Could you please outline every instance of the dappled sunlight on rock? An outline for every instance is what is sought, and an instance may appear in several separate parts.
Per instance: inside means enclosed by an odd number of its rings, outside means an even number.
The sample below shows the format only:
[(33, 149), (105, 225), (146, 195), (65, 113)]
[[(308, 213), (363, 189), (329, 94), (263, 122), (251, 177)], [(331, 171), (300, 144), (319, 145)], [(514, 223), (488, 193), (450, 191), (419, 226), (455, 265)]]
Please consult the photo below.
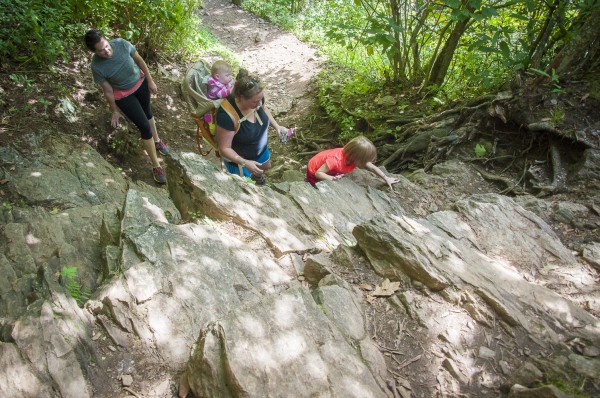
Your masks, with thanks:
[(273, 310), (272, 319), (280, 328), (284, 329), (288, 327), (292, 327), (296, 322), (298, 318), (295, 312), (295, 308), (294, 307), (298, 305), (298, 299), (290, 296), (284, 296), (283, 299), (275, 303), (275, 306)]
[(165, 216), (163, 210), (159, 207), (150, 203), (147, 197), (143, 197), (145, 198), (142, 198), (143, 202), (143, 206), (151, 213), (154, 215), (156, 221), (158, 221), (164, 223), (168, 223), (168, 221)]
[(321, 357), (321, 356), (316, 353), (308, 353), (305, 357), (304, 368), (310, 378), (322, 383), (326, 382), (326, 378), (328, 373), (327, 365), (326, 364)]
[(358, 382), (355, 378), (349, 376), (344, 378), (344, 391), (347, 395), (345, 396), (352, 397), (358, 397), (371, 398), (376, 397), (379, 395), (374, 395), (372, 391), (370, 391), (362, 384)]
[(25, 242), (29, 245), (33, 245), (37, 244), (41, 242), (40, 239), (36, 238), (33, 234), (29, 233), (30, 234), (25, 235)]
[(210, 238), (214, 239), (217, 233), (212, 227), (207, 227), (195, 224), (187, 224), (179, 226), (180, 231), (188, 238), (197, 243), (199, 243), (205, 239)]
[(407, 232), (411, 232), (420, 235), (428, 234), (432, 231), (423, 224), (412, 218), (405, 216), (398, 217), (398, 216), (391, 215), (391, 218), (397, 221), (401, 225), (407, 229)]
[[(178, 308), (178, 304), (164, 296), (158, 296), (148, 302), (148, 308), (147, 321), (150, 328), (156, 341), (157, 346), (173, 360), (182, 360), (189, 355), (189, 341), (190, 337), (188, 331), (190, 319), (186, 319), (185, 314), (180, 314)], [(177, 317), (177, 319), (172, 319), (172, 317)]]
[[(385, 396), (368, 369), (345, 339), (327, 320), (316, 306), (309, 293), (295, 287), (279, 294), (265, 297), (251, 307), (241, 306), (219, 320), (218, 328), (210, 324), (202, 333), (199, 342), (202, 352), (196, 352), (188, 365), (189, 376), (194, 381), (190, 383), (197, 392), (218, 388), (216, 379), (203, 377), (199, 372), (203, 369), (226, 369), (249, 396), (268, 396), (272, 385), (287, 396), (314, 396), (323, 391), (328, 391), (337, 396), (355, 396), (376, 397)], [(227, 356), (219, 355), (220, 347), (227, 347)], [(217, 345), (213, 340), (213, 336), (221, 339)]]
[(215, 170), (214, 175), (215, 180), (220, 181), (226, 181), (231, 177), (226, 174), (228, 173), (223, 172), (216, 172)]
[[(204, 268), (212, 273), (216, 273), (221, 270), (222, 270), (223, 266), (223, 264), (218, 260), (208, 256), (203, 256), (199, 258), (198, 258), (197, 262), (198, 262), (203, 266), (196, 270), (198, 271)], [(194, 265), (193, 261), (191, 264)]]
[(124, 272), (129, 290), (135, 298), (138, 304), (146, 301), (152, 297), (159, 290), (154, 279), (148, 269), (148, 263), (141, 263), (138, 265), (130, 268)]
[(50, 387), (45, 386), (36, 374), (36, 371), (22, 358), (16, 345), (4, 342), (0, 342), (0, 377), (4, 382), (3, 391), (12, 391), (19, 394), (19, 396), (26, 397), (51, 396), (52, 394)]
[(300, 333), (299, 331), (291, 330), (282, 334), (276, 338), (272, 347), (274, 355), (276, 358), (278, 363), (285, 365), (300, 358), (304, 353), (307, 347), (304, 337)]
[(302, 195), (298, 196), (297, 195), (296, 200), (297, 200), (303, 204), (307, 205), (308, 203), (309, 205), (309, 200), (304, 196), (300, 196)]
[[(461, 257), (454, 252), (456, 251), (453, 251), (448, 255), (445, 254), (446, 258), (444, 260), (448, 267), (459, 274), (463, 272), (468, 266), (468, 265)], [(445, 242), (446, 245), (450, 242)]]
[(241, 215), (246, 219), (253, 220), (257, 220), (259, 217), (259, 209), (260, 203), (257, 198), (253, 198), (247, 202), (241, 201), (233, 202), (229, 199), (221, 198), (224, 204), (231, 203), (232, 207), (232, 211)]
[(319, 215), (319, 217), (326, 225), (331, 226), (333, 225), (333, 221), (334, 217), (333, 214), (324, 212)]
[(287, 283), (291, 280), (290, 276), (284, 272), (282, 272), (281, 268), (277, 267), (278, 268), (272, 268), (266, 271), (267, 280), (265, 281), (274, 285), (278, 285), (282, 284)]
[(248, 335), (254, 338), (261, 338), (265, 337), (265, 331), (262, 323), (257, 319), (251, 315), (247, 314), (245, 315), (241, 315), (240, 320), (241, 324), (245, 331)]

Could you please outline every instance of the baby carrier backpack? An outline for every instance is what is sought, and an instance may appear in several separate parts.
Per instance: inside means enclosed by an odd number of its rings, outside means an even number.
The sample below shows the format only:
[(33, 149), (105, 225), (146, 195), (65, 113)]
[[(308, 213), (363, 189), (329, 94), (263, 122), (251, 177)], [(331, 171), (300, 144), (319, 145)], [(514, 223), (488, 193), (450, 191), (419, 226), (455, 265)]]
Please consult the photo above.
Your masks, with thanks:
[[(206, 156), (214, 149), (217, 157), (220, 157), (214, 135), (216, 115), (216, 110), (221, 106), (231, 118), (234, 123), (234, 130), (237, 134), (241, 122), (239, 116), (233, 107), (228, 101), (223, 99), (211, 100), (206, 95), (208, 88), (208, 79), (210, 75), (210, 67), (204, 60), (200, 60), (190, 67), (187, 71), (181, 86), (182, 92), (191, 113), (192, 118), (196, 121), (197, 125), (196, 140), (199, 152), (202, 156)], [(203, 144), (204, 140), (210, 146), (205, 152)], [(205, 116), (206, 114), (210, 115), (210, 123)]]

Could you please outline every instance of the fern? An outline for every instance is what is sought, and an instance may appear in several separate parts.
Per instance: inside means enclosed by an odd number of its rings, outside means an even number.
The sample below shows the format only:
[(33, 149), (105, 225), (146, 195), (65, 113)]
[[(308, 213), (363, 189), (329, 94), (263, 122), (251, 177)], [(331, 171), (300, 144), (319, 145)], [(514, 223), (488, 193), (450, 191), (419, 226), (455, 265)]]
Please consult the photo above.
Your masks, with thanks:
[(90, 289), (86, 288), (82, 288), (80, 284), (77, 279), (77, 268), (73, 266), (74, 267), (63, 267), (60, 274), (61, 280), (64, 287), (67, 292), (70, 296), (76, 300), (78, 306), (83, 307), (83, 304), (90, 298), (91, 294)]

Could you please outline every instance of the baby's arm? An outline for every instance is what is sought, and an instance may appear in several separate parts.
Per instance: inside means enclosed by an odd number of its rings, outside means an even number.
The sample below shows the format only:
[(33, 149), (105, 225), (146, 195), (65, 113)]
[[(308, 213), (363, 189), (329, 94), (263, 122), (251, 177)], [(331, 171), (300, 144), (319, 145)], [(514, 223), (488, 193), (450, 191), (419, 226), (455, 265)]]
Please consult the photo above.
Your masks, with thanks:
[(209, 79), (209, 85), (208, 90), (209, 98), (224, 98), (228, 96), (231, 92), (231, 87), (213, 79)]
[(231, 91), (230, 87), (226, 85), (223, 85), (223, 87), (219, 88), (217, 92), (216, 91), (216, 96), (219, 98), (225, 98), (230, 95)]
[(381, 169), (380, 169), (376, 166), (370, 162), (369, 162), (365, 165), (365, 169), (383, 179), (390, 188), (392, 191), (393, 189), (392, 184), (399, 182), (399, 180), (395, 178), (386, 176)]

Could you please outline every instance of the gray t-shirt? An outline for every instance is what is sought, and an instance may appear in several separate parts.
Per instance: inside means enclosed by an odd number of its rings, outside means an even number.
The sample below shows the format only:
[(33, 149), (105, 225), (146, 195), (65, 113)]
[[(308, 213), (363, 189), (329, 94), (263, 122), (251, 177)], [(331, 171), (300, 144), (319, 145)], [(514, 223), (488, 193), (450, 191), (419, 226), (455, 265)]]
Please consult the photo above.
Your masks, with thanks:
[(113, 89), (126, 90), (134, 86), (140, 78), (140, 71), (139, 66), (133, 61), (133, 56), (136, 52), (135, 47), (129, 42), (120, 38), (109, 41), (114, 53), (111, 58), (103, 58), (94, 54), (92, 58), (91, 68), (92, 70), (94, 81), (99, 84), (107, 80)]

